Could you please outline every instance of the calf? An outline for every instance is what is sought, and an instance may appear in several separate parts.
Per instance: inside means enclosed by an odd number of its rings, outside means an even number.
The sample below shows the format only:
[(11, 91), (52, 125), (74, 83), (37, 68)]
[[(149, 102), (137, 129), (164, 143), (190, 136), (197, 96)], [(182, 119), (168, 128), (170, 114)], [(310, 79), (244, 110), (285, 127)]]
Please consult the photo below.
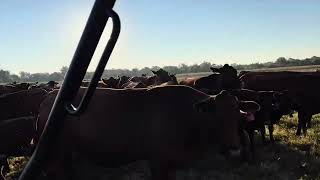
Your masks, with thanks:
[(254, 151), (254, 130), (259, 130), (261, 134), (262, 142), (265, 143), (265, 125), (268, 125), (270, 138), (270, 142), (274, 142), (273, 131), (273, 125), (279, 122), (281, 117), (292, 112), (291, 107), (292, 109), (292, 102), (288, 97), (286, 93), (277, 92), (273, 91), (256, 91), (245, 89), (235, 90), (231, 93), (236, 96), (241, 100), (249, 100), (257, 102), (260, 106), (260, 110), (256, 112), (252, 112), (254, 115), (254, 119), (247, 122), (246, 128), (249, 133), (250, 138), (251, 142), (251, 150)]

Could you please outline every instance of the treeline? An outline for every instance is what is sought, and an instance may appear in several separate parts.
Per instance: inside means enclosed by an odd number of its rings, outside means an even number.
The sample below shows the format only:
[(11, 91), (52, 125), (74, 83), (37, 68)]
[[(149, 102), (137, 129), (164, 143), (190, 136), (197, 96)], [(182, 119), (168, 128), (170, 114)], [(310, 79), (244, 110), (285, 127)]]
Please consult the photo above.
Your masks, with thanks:
[[(0, 70), (0, 83), (17, 82), (46, 82), (51, 80), (58, 81), (62, 81), (69, 67), (63, 66), (59, 72), (47, 73), (36, 73), (20, 72), (19, 75), (13, 74), (6, 70)], [(295, 59), (291, 58), (287, 59), (283, 57), (278, 58), (276, 61), (272, 62), (261, 63), (245, 64), (230, 64), (238, 70), (262, 69), (263, 68), (285, 67), (294, 66), (316, 65), (320, 65), (320, 57), (312, 56), (314, 57), (303, 59)], [(209, 62), (202, 62), (204, 63), (191, 65), (181, 64), (178, 66), (167, 66), (161, 67), (172, 74), (194, 73), (201, 72), (206, 72), (210, 71), (210, 67), (220, 67), (223, 65), (219, 65)], [(140, 76), (143, 74), (151, 75), (152, 74), (151, 70), (156, 70), (161, 68), (157, 66), (147, 67), (140, 69), (135, 68), (130, 70), (128, 69), (108, 69), (104, 71), (103, 77), (107, 78), (107, 77), (115, 76), (113, 77), (125, 75), (128, 76)], [(94, 72), (88, 72), (85, 77), (85, 79), (90, 79)]]

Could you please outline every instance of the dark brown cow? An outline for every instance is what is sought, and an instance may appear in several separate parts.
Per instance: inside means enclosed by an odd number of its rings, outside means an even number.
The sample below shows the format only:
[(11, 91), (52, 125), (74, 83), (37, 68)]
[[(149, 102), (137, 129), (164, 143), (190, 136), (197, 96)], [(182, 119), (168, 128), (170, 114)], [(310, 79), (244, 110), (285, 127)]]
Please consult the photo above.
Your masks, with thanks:
[(301, 128), (306, 132), (307, 126), (310, 126), (310, 122), (312, 115), (319, 113), (320, 111), (320, 73), (316, 72), (249, 72), (240, 78), (243, 83), (244, 88), (256, 90), (262, 90), (267, 91), (272, 90), (279, 91), (288, 90), (291, 97), (294, 101), (295, 105), (294, 109), (298, 111), (299, 123), (298, 121), (297, 135), (301, 135)]
[(152, 71), (155, 76), (153, 76), (149, 78), (148, 79), (150, 84), (146, 84), (150, 86), (151, 85), (160, 85), (164, 83), (172, 81), (176, 81), (176, 79), (175, 75), (168, 75), (170, 74), (166, 71), (160, 68), (160, 69), (156, 71)]
[(60, 87), (58, 85), (59, 83), (54, 81), (50, 81), (47, 83), (43, 83), (39, 84), (37, 83), (29, 86), (28, 89), (34, 89), (39, 88), (43, 89), (47, 91), (51, 91), (55, 89), (59, 89)]
[[(179, 85), (179, 84), (175, 75), (170, 75), (170, 76), (172, 80), (169, 81), (161, 84), (158, 86), (162, 86), (175, 85)], [(152, 87), (154, 86), (150, 86), (148, 87)]]
[(135, 76), (128, 79), (128, 81), (122, 84), (121, 87), (122, 88), (132, 88), (151, 87), (160, 85), (164, 86), (165, 85), (177, 85), (178, 83), (176, 78), (175, 75), (168, 75), (170, 74), (166, 71), (162, 69), (160, 69), (156, 71), (152, 71), (154, 74), (154, 76), (149, 77), (143, 76), (139, 77)]
[(221, 79), (222, 85), (222, 89), (226, 90), (239, 89), (241, 88), (241, 83), (237, 75), (237, 70), (231, 66), (227, 64), (226, 63), (223, 67), (219, 68), (215, 68), (211, 67), (210, 69), (214, 72), (217, 72), (221, 74), (221, 75), (222, 81)]
[(260, 110), (257, 112), (251, 114), (254, 116), (254, 121), (247, 122), (246, 128), (249, 134), (251, 142), (251, 147), (252, 153), (254, 150), (254, 130), (259, 130), (262, 138), (262, 142), (265, 143), (265, 125), (268, 125), (270, 138), (270, 142), (274, 142), (273, 133), (273, 125), (279, 122), (281, 117), (284, 115), (290, 114), (292, 111), (292, 102), (289, 98), (287, 94), (281, 92), (269, 91), (256, 91), (245, 89), (239, 90), (234, 90), (230, 92), (241, 100), (249, 101), (253, 101), (257, 102), (260, 106)]
[(111, 88), (118, 88), (119, 80), (121, 79), (117, 78), (111, 77), (107, 79), (102, 78), (101, 81), (103, 82), (104, 86), (100, 86), (98, 87)]
[[(2, 95), (0, 97), (0, 106), (1, 110), (0, 115), (0, 154), (11, 155), (27, 155), (24, 153), (30, 153), (31, 151), (30, 142), (35, 133), (35, 122), (40, 104), (46, 96), (47, 92), (42, 89), (33, 89), (31, 90), (26, 90), (8, 94)], [(1, 163), (7, 167), (6, 156)]]
[[(64, 129), (54, 154), (45, 169), (46, 178), (64, 179), (58, 175), (63, 175), (62, 171), (71, 172), (67, 169), (62, 168), (62, 160), (71, 155), (66, 152), (76, 152), (106, 166), (112, 167), (138, 160), (150, 160), (152, 180), (167, 180), (176, 168), (187, 164), (194, 159), (201, 158), (205, 153), (209, 144), (221, 145), (228, 152), (238, 153), (241, 146), (239, 133), (243, 131), (239, 129), (240, 114), (239, 105), (244, 108), (252, 102), (243, 103), (237, 101), (235, 97), (223, 92), (216, 96), (210, 96), (187, 86), (165, 86), (148, 89), (128, 89), (124, 90), (106, 89), (97, 89), (86, 111), (78, 116), (67, 116)], [(50, 93), (41, 105), (38, 123), (38, 134), (41, 134), (57, 92), (55, 91)], [(80, 89), (75, 104), (79, 102), (86, 89)], [(55, 163), (57, 168), (52, 168)]]
[(22, 90), (27, 90), (30, 86), (38, 83), (39, 82), (33, 83), (28, 83), (22, 82), (20, 83), (14, 82), (9, 84), (10, 85), (12, 85)]
[(221, 90), (225, 90), (240, 89), (241, 85), (240, 81), (237, 76), (237, 70), (227, 64), (220, 68), (215, 68), (211, 67), (210, 69), (215, 73), (204, 77), (192, 78), (187, 78), (186, 80), (182, 80), (179, 84), (183, 85), (187, 85), (195, 88), (209, 94), (216, 94), (220, 92)]
[(128, 82), (129, 78), (128, 76), (122, 76), (120, 77), (119, 78), (119, 82), (118, 80), (117, 88), (120, 89), (123, 85), (124, 84)]
[(192, 87), (208, 94), (215, 94), (219, 93), (222, 89), (222, 85), (221, 80), (222, 82), (221, 74), (211, 74), (211, 75), (203, 77), (193, 78), (188, 78), (179, 82), (180, 85), (186, 85)]
[[(0, 85), (0, 95), (6, 94), (8, 93), (12, 93), (20, 91), (27, 90), (30, 84), (28, 83), (23, 83), (23, 86), (22, 83), (18, 83), (20, 84), (12, 84)], [(27, 84), (28, 84), (27, 86), (26, 84)]]

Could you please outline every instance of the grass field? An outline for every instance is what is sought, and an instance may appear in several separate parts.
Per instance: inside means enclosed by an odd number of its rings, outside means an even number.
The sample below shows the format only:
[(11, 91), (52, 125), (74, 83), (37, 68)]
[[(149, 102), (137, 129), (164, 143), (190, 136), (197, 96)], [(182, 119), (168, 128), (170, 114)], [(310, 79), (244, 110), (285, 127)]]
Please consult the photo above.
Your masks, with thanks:
[[(315, 115), (312, 120), (313, 126), (308, 132), (307, 136), (297, 137), (295, 133), (297, 121), (297, 114), (292, 118), (285, 116), (281, 120), (280, 124), (275, 126), (275, 132), (276, 143), (263, 145), (259, 135), (256, 136), (257, 148), (256, 158), (253, 162), (247, 163), (236, 163), (227, 161), (224, 157), (217, 155), (213, 153), (204, 160), (195, 163), (194, 166), (188, 169), (178, 171), (176, 176), (178, 180), (230, 180), (236, 179), (245, 180), (262, 180), (266, 179), (281, 180), (289, 180), (298, 179), (303, 180), (320, 179), (320, 115)], [(108, 169), (100, 167), (80, 161), (76, 165), (77, 172), (75, 173), (76, 179), (117, 180), (141, 180), (148, 179), (149, 173), (147, 163), (143, 161), (138, 162), (116, 169)], [(24, 158), (10, 158), (12, 172), (7, 175), (7, 179), (14, 179), (19, 173), (25, 163)]]

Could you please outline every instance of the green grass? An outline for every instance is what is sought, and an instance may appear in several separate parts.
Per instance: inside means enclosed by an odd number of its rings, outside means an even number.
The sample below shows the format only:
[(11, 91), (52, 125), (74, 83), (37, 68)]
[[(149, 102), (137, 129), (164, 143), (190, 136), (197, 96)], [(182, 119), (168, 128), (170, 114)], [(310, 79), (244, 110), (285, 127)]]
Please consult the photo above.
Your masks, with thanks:
[[(276, 139), (276, 144), (271, 144), (263, 145), (259, 135), (256, 136), (256, 150), (257, 152), (255, 161), (248, 163), (237, 163), (226, 160), (224, 157), (213, 153), (204, 160), (195, 163), (193, 167), (186, 170), (179, 170), (177, 173), (177, 179), (180, 180), (186, 179), (191, 180), (221, 180), (237, 179), (244, 180), (262, 180), (266, 179), (281, 180), (289, 180), (293, 179), (308, 180), (315, 179), (320, 180), (320, 115), (315, 115), (312, 121), (313, 127), (308, 130), (307, 136), (295, 137), (295, 133), (297, 122), (297, 116), (295, 113), (293, 118), (283, 117), (279, 125), (275, 126), (274, 135)], [(138, 180), (148, 179), (150, 173), (146, 162), (142, 161), (138, 162), (116, 169), (108, 169), (91, 164), (81, 160), (80, 163), (76, 163), (78, 173), (75, 173), (78, 179), (104, 179), (108, 180), (115, 179), (127, 180), (131, 179)], [(25, 163), (21, 157), (10, 159), (10, 168), (12, 171), (7, 175), (8, 179), (14, 179), (22, 168)]]

